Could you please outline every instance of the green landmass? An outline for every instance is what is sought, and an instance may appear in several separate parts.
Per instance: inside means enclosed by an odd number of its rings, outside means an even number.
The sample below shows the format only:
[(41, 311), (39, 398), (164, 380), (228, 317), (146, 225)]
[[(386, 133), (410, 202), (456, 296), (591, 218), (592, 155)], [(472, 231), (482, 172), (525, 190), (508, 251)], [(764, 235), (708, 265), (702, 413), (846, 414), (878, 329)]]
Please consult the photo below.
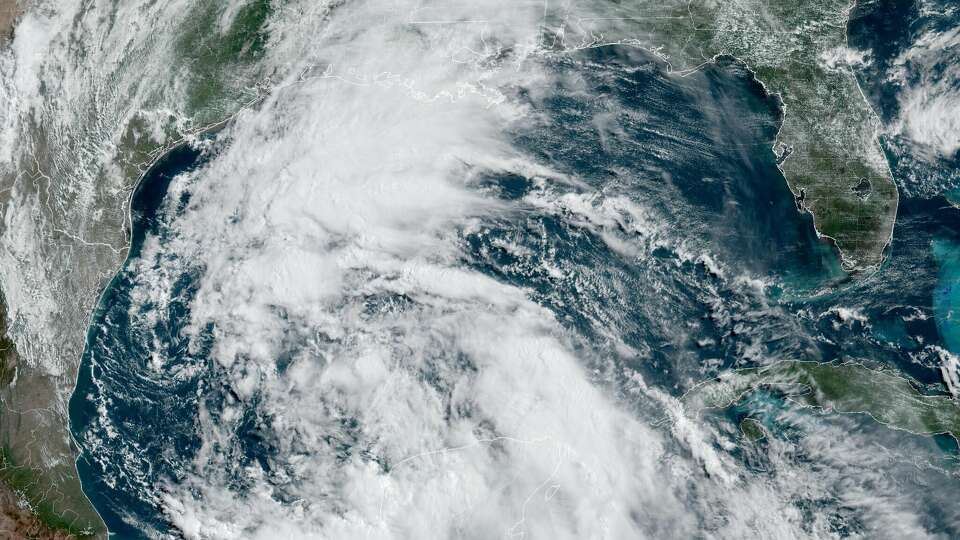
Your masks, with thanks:
[[(74, 140), (58, 122), (66, 102), (53, 90), (42, 122), (29, 126), (30, 151), (18, 165), (20, 194), (46, 201), (40, 221), (47, 247), (36, 254), (52, 269), (45, 279), (64, 283), (64, 308), (51, 319), (67, 368), (53, 376), (40, 365), (20, 365), (10, 339), (0, 339), (0, 497), (9, 492), (27, 504), (45, 526), (74, 535), (90, 530), (100, 538), (104, 528), (80, 488), (73, 460), (64, 397), (75, 381), (77, 348), (82, 346), (83, 321), (101, 286), (119, 265), (125, 253), (125, 211), (118, 202), (157, 154), (185, 133), (224, 120), (256, 96), (255, 85), (267, 75), (261, 66), (270, 37), (269, 20), (279, 1), (249, 0), (228, 18), (224, 2), (194, 2), (173, 44), (178, 61), (170, 69), (185, 86), (183, 104), (165, 94), (137, 104), (138, 110), (172, 110), (160, 134), (149, 126), (157, 124), (138, 113), (131, 118), (114, 115), (135, 93), (133, 86), (105, 92), (85, 105), (70, 103), (88, 123)], [(628, 41), (659, 53), (679, 73), (694, 69), (718, 55), (731, 55), (745, 62), (770, 91), (782, 96), (786, 116), (774, 146), (788, 183), (803, 207), (813, 212), (818, 231), (834, 238), (850, 271), (877, 266), (891, 231), (898, 198), (874, 134), (876, 121), (848, 66), (824, 60), (844, 52), (849, 0), (664, 0), (662, 2), (610, 2), (610, 16), (594, 22), (568, 17), (564, 24), (575, 24), (589, 44)], [(870, 403), (867, 411), (888, 425), (956, 433), (947, 402), (908, 392), (913, 387), (889, 384), (904, 397), (888, 404)], [(109, 91), (113, 83), (131, 78), (154, 45), (149, 39), (125, 56), (98, 81)], [(89, 154), (113, 139), (120, 132), (114, 169), (76, 170), (65, 156)], [(80, 204), (74, 192), (59, 188), (52, 178), (96, 179), (92, 202)], [(840, 383), (836, 398), (813, 402), (840, 411), (858, 409), (854, 388)], [(89, 35), (85, 27), (102, 13), (93, 2), (81, 9), (71, 33)], [(775, 373), (759, 370), (741, 386), (747, 391)], [(97, 50), (77, 45), (78, 63), (88, 61)], [(791, 393), (792, 400), (831, 395), (818, 385), (818, 393)], [(829, 381), (809, 373), (805, 376), (829, 389)], [(10, 189), (0, 190), (0, 202), (8, 205)], [(15, 184), (12, 176), (3, 178), (4, 188)], [(178, 118), (188, 117), (190, 126), (177, 125)]]
[(695, 387), (683, 397), (683, 402), (688, 411), (695, 412), (710, 409), (723, 409), (735, 404), (753, 392), (761, 390), (773, 391), (798, 404), (837, 413), (860, 413), (869, 415), (886, 426), (922, 435), (949, 434), (960, 440), (960, 403), (947, 395), (923, 395), (909, 379), (891, 372), (872, 369), (858, 363), (822, 363), (802, 361), (783, 361), (768, 366), (731, 371)]
[[(48, 250), (37, 253), (54, 269), (45, 279), (62, 284), (64, 290), (80, 292), (65, 295), (63, 312), (54, 315), (50, 339), (63, 344), (59, 352), (66, 368), (52, 373), (38, 363), (21, 361), (7, 331), (6, 307), (0, 302), (0, 536), (9, 532), (12, 538), (106, 538), (106, 528), (82, 490), (74, 462), (76, 453), (68, 428), (67, 400), (75, 383), (77, 365), (86, 329), (83, 324), (103, 284), (111, 277), (126, 255), (127, 211), (122, 202), (154, 159), (187, 136), (216, 127), (259, 96), (258, 86), (266, 75), (260, 69), (269, 38), (269, 19), (281, 0), (248, 0), (231, 13), (229, 3), (195, 2), (169, 42), (178, 61), (171, 65), (169, 82), (159, 81), (164, 91), (143, 90), (149, 95), (128, 118), (115, 113), (127, 109), (111, 101), (71, 102), (69, 112), (51, 106), (48, 112), (54, 116), (28, 127), (30, 151), (17, 165), (17, 170), (1, 178), (0, 205), (10, 204), (10, 186), (19, 180), (22, 197), (36, 196), (41, 201), (39, 222), (42, 234), (48, 235)], [(114, 156), (98, 170), (74, 170), (75, 161), (60, 156), (92, 153), (90, 145), (101, 148), (100, 131), (83, 129), (70, 138), (59, 122), (73, 113), (117, 137)], [(144, 64), (144, 57), (162, 52), (167, 37), (161, 42), (149, 38), (106, 70), (107, 87), (128, 79)], [(61, 190), (53, 178), (95, 178), (92, 200), (82, 204), (74, 199), (77, 191)], [(82, 6), (75, 21), (76, 35), (84, 35), (92, 19), (102, 22), (97, 5)], [(77, 46), (76, 63), (88, 63), (96, 45)], [(136, 91), (129, 87), (106, 96), (122, 100), (135, 98)]]
[(226, 29), (219, 29), (223, 6), (215, 2), (201, 2), (196, 4), (190, 18), (191, 24), (178, 38), (176, 44), (177, 54), (189, 68), (187, 76), (189, 88), (186, 106), (188, 112), (200, 122), (214, 122), (236, 109), (236, 103), (242, 99), (246, 84), (251, 80), (250, 70), (264, 56), (269, 36), (268, 20), (274, 9), (274, 3), (269, 0), (252, 0), (240, 8)]
[(744, 439), (748, 442), (756, 442), (766, 437), (766, 433), (762, 425), (756, 420), (752, 418), (746, 418), (740, 423), (739, 427)]
[[(0, 294), (0, 412), (0, 517), (0, 529), (13, 538), (96, 538), (105, 535), (105, 527), (82, 491), (72, 460), (59, 460), (53, 465), (43, 465), (42, 456), (37, 454), (37, 437), (45, 437), (49, 434), (39, 426), (48, 426), (52, 417), (46, 407), (26, 415), (13, 407), (30, 406), (35, 398), (35, 382), (23, 373), (30, 373), (30, 369), (19, 365), (19, 357), (15, 345), (8, 335), (6, 324), (7, 317), (5, 300)], [(22, 391), (27, 393), (26, 400), (21, 397)]]
[(785, 178), (800, 207), (812, 213), (817, 232), (833, 239), (841, 253), (844, 269), (854, 272), (877, 267), (890, 240), (899, 197), (875, 134), (879, 121), (859, 88), (852, 66), (857, 62), (857, 54), (847, 48), (846, 28), (853, 0), (666, 0), (662, 2), (617, 2), (601, 17), (579, 21), (578, 29), (587, 44), (632, 43), (651, 49), (680, 73), (694, 70), (719, 56), (731, 56), (745, 62), (770, 92), (780, 95), (784, 109), (783, 124), (773, 146)]
[[(78, 539), (93, 538), (104, 532), (99, 517), (95, 514), (83, 516), (72, 510), (75, 506), (70, 499), (70, 494), (60, 490), (61, 487), (50, 481), (50, 474), (17, 464), (9, 447), (1, 447), (0, 452), (0, 482), (18, 496), (22, 502), (27, 504), (32, 514), (47, 528), (56, 531), (62, 531)], [(79, 489), (78, 485), (71, 489)]]

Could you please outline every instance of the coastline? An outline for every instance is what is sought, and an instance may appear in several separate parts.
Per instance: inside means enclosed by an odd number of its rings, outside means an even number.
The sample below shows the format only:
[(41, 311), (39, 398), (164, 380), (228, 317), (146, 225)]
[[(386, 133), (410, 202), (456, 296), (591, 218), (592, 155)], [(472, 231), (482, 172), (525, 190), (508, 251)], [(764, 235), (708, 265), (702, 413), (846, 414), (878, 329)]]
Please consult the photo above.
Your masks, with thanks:
[[(221, 120), (186, 132), (181, 137), (154, 150), (152, 159), (141, 166), (143, 170), (123, 200), (125, 206), (123, 227), (126, 235), (125, 245), (120, 248), (124, 253), (123, 258), (100, 290), (84, 324), (84, 338), (83, 349), (77, 363), (71, 392), (67, 397), (68, 409), (68, 422), (66, 428), (75, 451), (73, 458), (73, 470), (82, 487), (85, 483), (79, 469), (79, 463), (81, 458), (80, 445), (74, 434), (73, 425), (74, 421), (73, 414), (69, 412), (73, 408), (72, 404), (79, 384), (84, 361), (89, 345), (91, 330), (97, 317), (102, 311), (106, 295), (113, 287), (134, 254), (133, 249), (135, 240), (134, 221), (134, 202), (157, 167), (168, 157), (178, 150), (193, 144), (200, 139), (213, 136), (228, 126), (240, 113), (249, 108), (254, 107), (266, 97), (266, 92), (260, 92), (258, 96), (241, 106), (236, 112)], [(106, 527), (106, 522), (84, 488), (83, 494)]]

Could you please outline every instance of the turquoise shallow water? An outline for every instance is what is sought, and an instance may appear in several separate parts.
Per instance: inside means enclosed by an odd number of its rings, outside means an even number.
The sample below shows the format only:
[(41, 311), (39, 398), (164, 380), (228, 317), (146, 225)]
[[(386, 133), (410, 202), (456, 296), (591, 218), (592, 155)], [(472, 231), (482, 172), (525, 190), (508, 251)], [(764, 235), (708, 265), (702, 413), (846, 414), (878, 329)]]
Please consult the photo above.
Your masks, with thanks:
[[(933, 301), (935, 316), (939, 330), (948, 350), (955, 354), (960, 354), (960, 242), (955, 238), (942, 237), (933, 239), (932, 248), (939, 270), (938, 281)], [(944, 196), (955, 206), (960, 198), (960, 191), (952, 190)]]
[(937, 286), (934, 295), (933, 304), (936, 323), (947, 349), (956, 354), (960, 354), (960, 244), (951, 239), (933, 239), (932, 248), (939, 269)]
[[(633, 48), (605, 47), (551, 60), (544, 68), (578, 76), (577, 88), (556, 88), (524, 103), (537, 113), (538, 124), (511, 134), (516, 151), (582, 182), (569, 195), (588, 194), (657, 211), (655, 224), (624, 217), (600, 233), (572, 212), (553, 212), (524, 201), (537, 190), (535, 179), (490, 172), (477, 181), (476, 194), (513, 210), (456, 233), (462, 267), (518, 287), (560, 322), (573, 349), (586, 358), (614, 358), (614, 363), (585, 366), (616, 389), (623, 372), (633, 370), (665, 395), (679, 396), (694, 383), (731, 368), (788, 358), (825, 361), (858, 360), (911, 375), (926, 393), (943, 392), (932, 344), (958, 350), (960, 336), (953, 313), (960, 309), (960, 212), (940, 197), (904, 196), (888, 260), (877, 273), (857, 281), (844, 279), (833, 247), (817, 238), (809, 217), (798, 212), (770, 151), (782, 111), (742, 65), (728, 59), (684, 79), (669, 74), (662, 63)], [(214, 473), (237, 498), (251, 488), (242, 472), (259, 469), (279, 504), (298, 503), (279, 435), (258, 396), (241, 401), (209, 352), (216, 329), (209, 327), (198, 343), (188, 344), (181, 331), (190, 321), (191, 300), (205, 269), (182, 264), (169, 238), (190, 194), (170, 202), (170, 179), (202, 165), (207, 156), (183, 146), (155, 165), (134, 197), (134, 234), (130, 258), (105, 293), (90, 329), (77, 388), (70, 405), (72, 429), (83, 453), (79, 466), (86, 491), (112, 531), (122, 538), (177, 537), (163, 507), (164, 489), (195, 481), (193, 462), (205, 442), (198, 428), (201, 413), (219, 421), (229, 413), (236, 419), (229, 437), (206, 448), (222, 454), (224, 466)], [(777, 439), (794, 445), (784, 460), (813, 470), (837, 472), (839, 483), (856, 484), (863, 475), (853, 464), (828, 461), (816, 446), (802, 445), (825, 424), (848, 421), (849, 437), (867, 448), (908, 449), (909, 459), (933, 462), (957, 456), (954, 442), (888, 431), (866, 418), (840, 419), (811, 412), (790, 424), (791, 405), (775, 392), (764, 392), (726, 412), (734, 425), (751, 416)], [(905, 493), (932, 529), (954, 538), (960, 534), (954, 479), (899, 457), (875, 465)], [(862, 532), (857, 510), (838, 498), (815, 493), (792, 502), (803, 515), (827, 514), (837, 536)], [(327, 445), (307, 452), (327, 452), (343, 460), (369, 458), (369, 450), (357, 445), (360, 419), (345, 416), (319, 439)], [(775, 478), (779, 463), (754, 449), (735, 448), (729, 455), (759, 480)], [(401, 294), (369, 296), (361, 308), (364, 313), (400, 312), (418, 300)], [(422, 378), (443, 383), (445, 372), (470, 374), (468, 359), (446, 357), (439, 351), (436, 370)], [(140, 279), (144, 262), (175, 274), (159, 291)], [(305, 346), (291, 330), (289, 347), (276, 361), (276, 377)], [(656, 233), (662, 241), (640, 257), (610, 246), (639, 246)], [(152, 240), (162, 256), (144, 261), (141, 247)], [(332, 340), (309, 343), (327, 353), (337, 354)], [(624, 343), (643, 355), (619, 355)], [(856, 485), (865, 492), (889, 486)], [(373, 457), (371, 467), (389, 467)], [(163, 357), (160, 370), (151, 360)]]
[[(942, 342), (931, 314), (935, 289), (957, 273), (956, 243), (942, 243), (959, 222), (960, 212), (940, 200), (904, 199), (889, 259), (877, 274), (855, 282), (838, 279), (836, 252), (816, 238), (810, 218), (798, 213), (769, 149), (779, 121), (779, 109), (741, 65), (726, 60), (694, 77), (672, 78), (653, 60), (629, 49), (605, 49), (562, 60), (551, 68), (581, 71), (593, 99), (561, 90), (533, 106), (542, 111), (543, 124), (515, 134), (518, 147), (605, 194), (658, 208), (670, 236), (683, 242), (666, 242), (642, 259), (628, 256), (571, 217), (525, 206), (522, 200), (535, 188), (530, 178), (492, 174), (478, 184), (479, 194), (516, 206), (518, 212), (461, 234), (464, 266), (522, 288), (565, 325), (575, 346), (595, 357), (616, 357), (610, 334), (647, 355), (642, 359), (623, 359), (620, 368), (639, 371), (649, 383), (673, 395), (727, 368), (784, 358), (835, 360), (855, 357), (908, 373), (932, 389), (940, 385), (937, 365), (922, 361), (925, 347)], [(125, 539), (172, 533), (163, 510), (163, 489), (191, 478), (191, 462), (204, 443), (197, 428), (201, 409), (216, 418), (237, 398), (208, 354), (214, 328), (203, 342), (190, 347), (180, 332), (190, 319), (190, 302), (203, 269), (183, 265), (165, 245), (190, 192), (179, 192), (180, 201), (168, 201), (171, 178), (203, 164), (204, 155), (184, 146), (156, 164), (134, 197), (134, 240), (129, 261), (105, 293), (91, 329), (71, 413), (74, 432), (84, 454), (79, 466), (86, 490), (111, 529)], [(224, 448), (239, 493), (243, 493), (242, 471), (254, 465), (268, 472), (279, 497), (284, 497), (283, 455), (257, 398), (245, 402), (232, 439)], [(788, 403), (769, 393), (730, 410), (733, 422), (755, 417), (776, 436), (801, 442), (802, 428), (780, 429)], [(163, 256), (145, 262), (183, 272), (169, 283), (159, 303), (135, 301), (151, 283), (139, 281), (143, 242), (156, 241)], [(748, 283), (720, 277), (711, 263), (687, 255), (689, 249), (707, 249), (726, 269), (769, 280), (772, 285), (759, 295)], [(643, 121), (623, 121), (622, 139), (603, 138), (592, 122), (598, 112), (614, 110)], [(412, 299), (370, 297), (365, 310), (396, 309)], [(916, 452), (931, 457), (953, 449), (932, 439), (919, 439)], [(628, 221), (612, 233), (628, 244), (644, 237)], [(773, 465), (747, 452), (736, 455), (759, 474)], [(940, 274), (930, 245), (946, 246)], [(873, 437), (884, 437), (881, 427), (867, 422), (860, 428)], [(829, 501), (806, 501), (829, 512), (842, 512)], [(557, 268), (574, 279), (557, 281), (544, 267)], [(349, 456), (354, 450), (344, 441), (330, 450)], [(841, 319), (839, 309), (854, 310), (859, 318)], [(152, 364), (155, 354), (165, 359), (159, 372)], [(658, 151), (636, 152), (636, 141)], [(933, 513), (942, 502), (929, 500)], [(278, 374), (287, 360), (277, 358)], [(678, 327), (688, 336), (677, 340)]]
[[(848, 31), (851, 45), (871, 53), (870, 60), (860, 71), (861, 85), (884, 122), (894, 127), (903, 120), (902, 100), (906, 92), (941, 99), (946, 103), (960, 95), (960, 47), (949, 43), (949, 37), (960, 24), (955, 2), (940, 0), (859, 0)], [(956, 205), (960, 198), (960, 155), (941, 155), (936, 149), (916, 144), (896, 128), (883, 136), (883, 144), (902, 197), (936, 200), (945, 206)], [(943, 220), (930, 241), (938, 278), (933, 298), (933, 309), (938, 329), (947, 348), (956, 354), (960, 348), (959, 308), (960, 248), (955, 221)], [(950, 211), (937, 209), (936, 213), (947, 215)], [(935, 122), (935, 118), (927, 118), (924, 123)]]
[[(608, 357), (615, 352), (611, 332), (629, 347), (649, 352), (649, 360), (631, 360), (622, 367), (641, 371), (650, 382), (677, 394), (688, 384), (736, 364), (758, 339), (767, 341), (766, 354), (801, 355), (813, 345), (808, 334), (780, 335), (792, 324), (783, 312), (771, 311), (752, 285), (721, 277), (714, 265), (775, 281), (769, 301), (800, 296), (843, 278), (834, 248), (817, 238), (810, 217), (799, 213), (770, 151), (780, 120), (780, 108), (743, 65), (728, 59), (684, 79), (670, 75), (663, 64), (638, 50), (609, 46), (550, 61), (547, 69), (580, 73), (589, 91), (560, 89), (528, 106), (539, 112), (540, 123), (512, 134), (517, 149), (584, 183), (569, 195), (588, 190), (617, 203), (657, 212), (658, 222), (648, 224), (624, 215), (622, 225), (605, 233), (640, 246), (649, 233), (663, 238), (649, 256), (633, 257), (612, 248), (610, 242), (572, 216), (529, 205), (523, 199), (535, 190), (534, 179), (491, 173), (477, 184), (477, 194), (516, 208), (514, 213), (460, 233), (463, 266), (521, 288), (562, 322), (586, 357)], [(184, 146), (163, 159), (148, 173), (134, 198), (134, 235), (130, 258), (104, 295), (90, 332), (77, 389), (71, 404), (72, 427), (84, 453), (79, 467), (91, 498), (112, 530), (130, 538), (170, 532), (162, 507), (162, 486), (177, 484), (190, 476), (191, 461), (203, 444), (197, 426), (201, 409), (215, 417), (236, 399), (204, 345), (190, 347), (180, 331), (190, 320), (190, 302), (203, 268), (182, 269), (177, 253), (166, 247), (184, 203), (167, 200), (171, 178), (201, 165), (205, 156)], [(256, 398), (247, 403), (228, 450), (230, 464), (239, 472), (254, 464), (281, 478), (283, 459)], [(154, 284), (140, 279), (145, 264), (178, 272), (156, 301), (141, 302)], [(396, 309), (410, 298), (367, 298), (365, 310)], [(617, 132), (597, 130), (596, 119), (612, 112), (620, 122)], [(141, 247), (148, 241), (161, 248), (161, 257), (144, 259)], [(541, 269), (550, 267), (572, 278), (560, 280)], [(677, 328), (686, 326), (691, 337), (678, 339)], [(712, 252), (715, 262), (691, 254)], [(346, 445), (335, 450), (348, 455), (356, 450)], [(157, 355), (164, 360), (159, 371), (152, 366)], [(277, 371), (282, 372), (286, 359), (277, 358)]]

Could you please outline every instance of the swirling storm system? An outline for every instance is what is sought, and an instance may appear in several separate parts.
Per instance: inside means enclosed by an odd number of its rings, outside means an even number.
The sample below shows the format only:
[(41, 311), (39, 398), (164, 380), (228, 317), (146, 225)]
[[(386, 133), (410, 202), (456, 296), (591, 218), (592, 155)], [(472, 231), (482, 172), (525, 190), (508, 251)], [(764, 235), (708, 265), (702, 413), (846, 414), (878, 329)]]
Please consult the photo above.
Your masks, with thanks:
[(0, 287), (4, 314), (0, 346), (0, 533), (15, 538), (220, 539), (483, 538), (952, 538), (960, 536), (960, 324), (960, 6), (949, 0), (634, 0), (449, 0), (0, 1), (0, 205)]

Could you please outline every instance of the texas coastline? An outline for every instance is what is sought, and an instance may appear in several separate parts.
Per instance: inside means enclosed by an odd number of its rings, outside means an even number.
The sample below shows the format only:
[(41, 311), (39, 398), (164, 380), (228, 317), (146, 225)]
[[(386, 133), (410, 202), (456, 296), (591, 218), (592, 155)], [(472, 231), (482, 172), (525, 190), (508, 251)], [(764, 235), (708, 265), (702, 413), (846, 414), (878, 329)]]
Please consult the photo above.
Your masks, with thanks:
[[(195, 130), (174, 142), (156, 151), (156, 156), (145, 168), (145, 172), (139, 177), (125, 202), (127, 243), (125, 258), (102, 290), (86, 324), (84, 348), (69, 406), (70, 433), (78, 447), (76, 426), (95, 421), (96, 410), (85, 401), (85, 395), (93, 385), (91, 371), (95, 368), (96, 360), (89, 353), (97, 324), (111, 304), (112, 295), (119, 285), (125, 269), (139, 256), (147, 232), (154, 222), (167, 194), (170, 183), (176, 176), (200, 167), (212, 157), (202, 148), (205, 143), (213, 140), (244, 110), (256, 106), (264, 97), (260, 95), (243, 106), (238, 112), (223, 120)], [(719, 54), (700, 65), (690, 69), (675, 69), (669, 61), (647, 47), (629, 43), (608, 43), (591, 47), (622, 47), (635, 48), (649, 54), (664, 65), (664, 74), (685, 77), (705, 69), (733, 63), (744, 69), (762, 90), (765, 98), (776, 100), (780, 111), (777, 123), (781, 127), (788, 112), (780, 94), (772, 92), (746, 61), (730, 54)], [(104, 516), (97, 503), (98, 491), (89, 489), (99, 481), (90, 461), (82, 452), (76, 458), (77, 472), (85, 492), (112, 532), (121, 531), (128, 526), (117, 516)], [(771, 179), (790, 187), (781, 164), (790, 157), (777, 154), (780, 134), (779, 130), (768, 151), (776, 159), (780, 178)], [(845, 258), (836, 241), (812, 226), (818, 237), (833, 250), (840, 262)], [(813, 212), (806, 208), (798, 207), (800, 213), (813, 217)]]
[[(173, 176), (197, 166), (203, 162), (203, 154), (192, 146), (197, 138), (215, 135), (228, 123), (229, 119), (197, 131), (189, 140), (182, 139), (162, 150), (148, 166), (145, 173), (138, 179), (130, 196), (127, 200), (127, 221), (128, 243), (126, 256), (114, 276), (103, 289), (87, 323), (87, 340), (90, 340), (90, 330), (108, 299), (110, 290), (115, 286), (118, 276), (131, 260), (136, 257), (143, 240), (143, 227), (152, 219), (166, 193), (166, 187)], [(74, 422), (74, 403), (82, 393), (80, 382), (83, 378), (78, 371), (78, 376), (70, 403), (71, 427)], [(732, 58), (750, 68), (748, 64), (731, 55), (717, 55), (707, 63), (695, 69), (701, 69), (706, 65)], [(826, 240), (843, 255), (834, 241), (826, 235), (820, 235)], [(80, 365), (80, 370), (88, 370), (92, 367), (86, 361)], [(85, 485), (93, 480), (81, 473), (81, 480)], [(764, 81), (754, 75), (755, 80), (767, 90)], [(88, 348), (89, 342), (85, 342), (84, 350)], [(783, 115), (790, 114), (784, 108)], [(768, 91), (768, 95), (779, 95)]]

